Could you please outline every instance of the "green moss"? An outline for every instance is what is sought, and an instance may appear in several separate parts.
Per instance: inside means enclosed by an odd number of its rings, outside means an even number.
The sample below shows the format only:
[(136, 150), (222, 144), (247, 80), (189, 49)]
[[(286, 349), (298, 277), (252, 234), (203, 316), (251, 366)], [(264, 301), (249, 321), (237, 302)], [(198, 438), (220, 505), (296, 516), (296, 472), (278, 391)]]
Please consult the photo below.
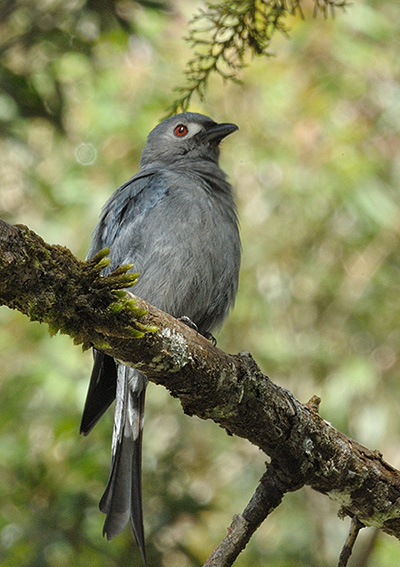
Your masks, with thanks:
[(112, 290), (112, 292), (111, 293), (117, 297), (117, 298), (122, 299), (126, 296), (126, 292), (123, 290)]
[(145, 325), (139, 324), (143, 329), (146, 333), (156, 333), (159, 329), (157, 326), (153, 325)]
[(136, 339), (139, 339), (143, 337), (145, 333), (136, 329), (131, 328), (127, 328), (126, 330), (129, 337)]
[[(113, 271), (111, 275), (113, 276), (117, 276), (123, 274), (125, 274), (128, 270), (132, 269), (134, 265), (132, 264), (126, 264), (121, 266), (120, 266), (115, 270)], [(135, 274), (136, 278), (139, 274)]]
[(110, 304), (107, 309), (107, 311), (108, 311), (115, 314), (120, 313), (124, 310), (124, 306), (123, 304), (119, 302), (115, 302), (115, 303)]
[(98, 341), (100, 342), (96, 342), (96, 348), (99, 350), (106, 350), (111, 348), (111, 346), (108, 342), (104, 341)]
[(96, 264), (97, 264), (104, 258), (109, 255), (110, 250), (109, 248), (105, 248), (101, 250), (88, 262), (90, 262)]
[(100, 270), (102, 270), (108, 266), (109, 266), (110, 262), (110, 258), (107, 257), (103, 257), (97, 264), (97, 268)]
[[(25, 227), (14, 230), (14, 237), (20, 239), (18, 249), (26, 251), (22, 254), (16, 254), (15, 261), (7, 263), (7, 279), (13, 282), (3, 293), (6, 298), (6, 304), (23, 312), (33, 321), (46, 322), (51, 336), (61, 333), (71, 336), (75, 344), (82, 344), (84, 349), (90, 348), (95, 343), (98, 348), (111, 348), (104, 336), (110, 335), (127, 339), (143, 337), (145, 333), (158, 330), (153, 326), (149, 328), (138, 320), (146, 314), (146, 310), (139, 308), (136, 300), (124, 290), (136, 284), (139, 274), (130, 272), (132, 264), (121, 266), (108, 275), (102, 276), (100, 272), (110, 264), (109, 249), (105, 248), (88, 261), (78, 261), (66, 247), (48, 245), (37, 235)], [(97, 330), (93, 334), (94, 324)], [(20, 273), (25, 274), (25, 278), (21, 277)], [(102, 342), (97, 343), (97, 337)]]

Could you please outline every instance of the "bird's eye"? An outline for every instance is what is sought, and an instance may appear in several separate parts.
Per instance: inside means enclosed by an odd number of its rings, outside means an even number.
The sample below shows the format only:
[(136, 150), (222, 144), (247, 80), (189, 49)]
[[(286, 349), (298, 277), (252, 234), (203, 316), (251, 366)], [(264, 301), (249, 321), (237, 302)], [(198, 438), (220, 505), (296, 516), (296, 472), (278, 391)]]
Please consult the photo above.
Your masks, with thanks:
[(182, 124), (180, 124), (174, 128), (174, 134), (178, 137), (185, 137), (188, 132), (188, 127)]

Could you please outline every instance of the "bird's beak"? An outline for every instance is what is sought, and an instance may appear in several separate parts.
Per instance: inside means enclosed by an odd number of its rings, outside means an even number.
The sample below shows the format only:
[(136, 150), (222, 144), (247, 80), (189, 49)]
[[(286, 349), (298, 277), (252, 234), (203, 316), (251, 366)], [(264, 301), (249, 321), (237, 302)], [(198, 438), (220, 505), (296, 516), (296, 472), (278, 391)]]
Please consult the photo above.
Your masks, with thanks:
[(238, 130), (238, 126), (234, 124), (230, 123), (220, 123), (213, 126), (207, 130), (202, 134), (207, 142), (216, 142), (218, 143), (227, 136), (237, 130)]

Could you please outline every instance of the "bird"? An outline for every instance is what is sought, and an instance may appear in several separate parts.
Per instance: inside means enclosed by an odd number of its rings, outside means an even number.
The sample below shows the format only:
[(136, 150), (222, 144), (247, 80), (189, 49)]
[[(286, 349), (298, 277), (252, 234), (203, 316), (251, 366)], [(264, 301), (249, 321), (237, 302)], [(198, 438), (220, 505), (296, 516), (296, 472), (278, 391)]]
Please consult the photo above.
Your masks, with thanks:
[[(121, 265), (132, 264), (132, 270), (140, 273), (133, 292), (150, 304), (194, 326), (200, 333), (209, 338), (222, 324), (234, 302), (237, 293), (241, 251), (237, 211), (233, 191), (224, 172), (219, 168), (220, 142), (239, 127), (231, 123), (217, 123), (206, 115), (192, 112), (184, 112), (162, 120), (150, 133), (141, 155), (139, 172), (118, 188), (105, 203), (94, 231), (87, 258), (91, 258), (101, 250), (108, 248), (110, 262), (103, 274), (110, 273)], [(81, 433), (87, 435), (115, 399), (111, 468), (107, 486), (99, 504), (100, 510), (106, 514), (103, 535), (110, 539), (119, 534), (129, 520), (145, 566), (146, 562), (141, 480), (142, 431), (147, 378), (141, 371), (123, 364), (94, 348), (94, 362), (80, 428)]]

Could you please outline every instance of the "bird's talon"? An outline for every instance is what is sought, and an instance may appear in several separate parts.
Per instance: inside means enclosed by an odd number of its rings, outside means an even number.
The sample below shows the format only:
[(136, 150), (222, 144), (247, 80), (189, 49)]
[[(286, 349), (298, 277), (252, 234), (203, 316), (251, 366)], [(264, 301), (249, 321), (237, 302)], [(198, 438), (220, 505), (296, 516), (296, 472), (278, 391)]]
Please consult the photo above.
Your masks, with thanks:
[(178, 318), (178, 320), (182, 322), (192, 329), (193, 329), (198, 332), (198, 328), (196, 324), (188, 317), (186, 316), (183, 316)]
[(206, 332), (202, 335), (207, 339), (215, 346), (217, 345), (217, 341), (215, 337), (209, 332)]

